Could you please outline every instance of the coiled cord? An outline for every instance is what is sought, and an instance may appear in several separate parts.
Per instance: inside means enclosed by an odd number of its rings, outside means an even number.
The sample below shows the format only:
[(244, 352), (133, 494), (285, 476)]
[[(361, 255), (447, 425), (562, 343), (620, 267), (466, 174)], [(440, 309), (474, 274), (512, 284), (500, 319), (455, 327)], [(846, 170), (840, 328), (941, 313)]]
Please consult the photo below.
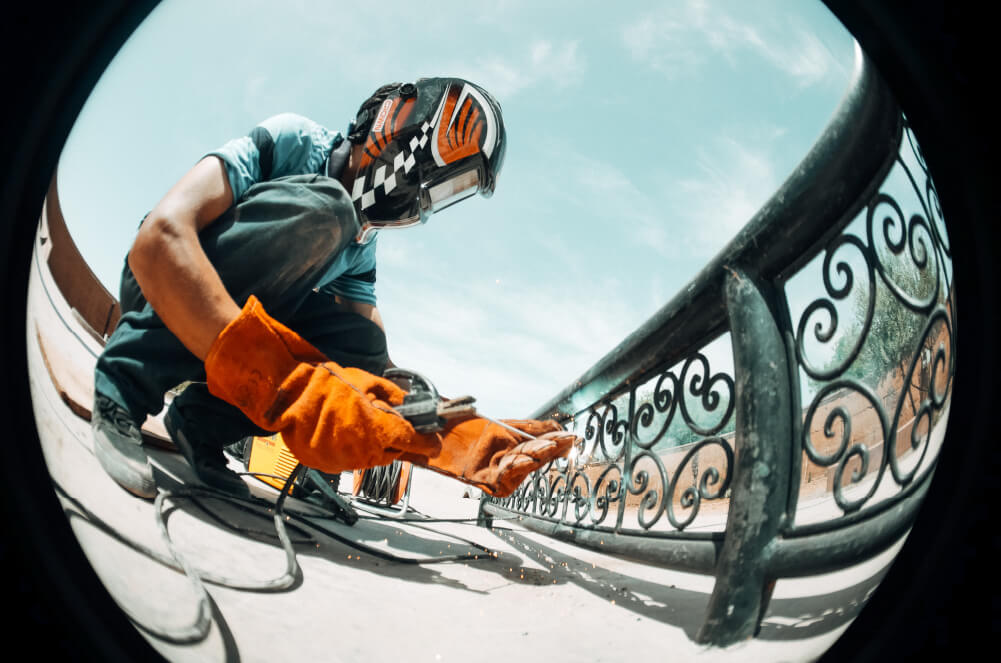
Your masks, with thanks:
[(390, 465), (370, 468), (364, 471), (359, 492), (363, 495), (375, 501), (391, 502), (394, 494), (401, 478), (403, 466), (400, 461), (393, 461)]
[[(126, 615), (136, 627), (153, 636), (172, 644), (191, 644), (204, 640), (211, 631), (211, 600), (204, 583), (245, 591), (274, 592), (287, 590), (295, 584), (302, 574), (293, 545), (317, 542), (304, 527), (314, 530), (358, 551), (393, 563), (419, 565), (494, 558), (491, 550), (475, 542), (453, 534), (446, 535), (479, 551), (434, 557), (402, 557), (358, 542), (316, 522), (318, 515), (286, 510), (286, 504), (291, 488), (305, 468), (298, 464), (289, 476), (273, 505), (269, 500), (253, 497), (249, 500), (212, 489), (190, 486), (171, 491), (160, 489), (154, 501), (154, 513), (160, 534), (168, 551), (167, 555), (125, 537), (98, 518), (53, 480), (54, 489), (72, 506), (63, 508), (68, 517), (82, 518), (142, 554), (169, 568), (181, 572), (189, 581), (197, 600), (197, 614), (192, 624), (168, 629), (145, 623), (124, 604), (119, 604)], [(286, 563), (284, 573), (273, 579), (256, 582), (211, 573), (195, 568), (175, 546), (168, 529), (165, 514), (167, 501), (188, 500), (223, 527), (253, 539), (273, 541), (276, 535), (284, 551)], [(203, 498), (222, 500), (251, 515), (262, 516), (259, 507), (275, 508), (272, 515), (275, 533), (245, 528), (227, 521), (204, 503)], [(474, 522), (475, 518), (440, 519), (430, 518), (411, 509), (417, 517), (405, 519), (406, 525), (442, 534), (423, 525), (435, 522)], [(358, 516), (362, 519), (385, 521), (383, 516)], [(297, 532), (298, 538), (294, 541), (288, 534), (289, 527)], [(257, 477), (274, 475), (242, 473)]]

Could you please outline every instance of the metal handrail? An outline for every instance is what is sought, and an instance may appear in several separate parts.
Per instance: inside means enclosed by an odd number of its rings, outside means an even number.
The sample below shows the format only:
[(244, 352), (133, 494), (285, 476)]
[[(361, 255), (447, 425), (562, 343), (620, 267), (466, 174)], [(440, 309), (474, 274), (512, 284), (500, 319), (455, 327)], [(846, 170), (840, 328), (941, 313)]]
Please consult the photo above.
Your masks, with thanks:
[[(788, 179), (731, 242), (668, 303), (581, 376), (535, 412), (533, 418), (552, 418), (574, 427), (587, 414), (587, 435), (600, 444), (608, 465), (592, 483), (581, 467), (543, 468), (510, 498), (481, 501), (481, 522), (488, 525), (492, 516), (517, 516), (527, 528), (589, 548), (671, 568), (715, 576), (715, 585), (698, 641), (723, 646), (756, 634), (777, 578), (818, 574), (847, 566), (887, 549), (907, 532), (928, 489), (936, 456), (926, 457), (936, 423), (947, 421), (954, 359), (954, 296), (948, 264), (950, 255), (933, 186), (912, 133), (888, 89), (856, 45), (856, 64), (849, 90), (818, 140)], [(917, 402), (910, 397), (910, 448), (921, 450), (911, 467), (903, 467), (900, 454), (904, 394), (890, 413), (878, 390), (848, 375), (878, 320), (876, 306), (878, 291), (923, 322), (914, 351), (899, 373), (908, 394), (924, 347), (928, 364), (919, 369), (931, 384)], [(805, 344), (811, 331), (821, 343), (830, 343), (839, 324), (835, 303), (852, 295), (855, 266), (836, 257), (840, 250), (856, 251), (869, 289), (859, 289), (865, 310), (857, 336), (831, 367), (815, 367)], [(828, 471), (840, 516), (820, 523), (796, 524), (804, 459)], [(851, 416), (837, 399), (848, 393), (867, 406), (883, 439), (867, 493), (860, 498), (845, 489), (862, 485), (871, 454), (867, 445), (851, 441)], [(680, 400), (686, 426), (704, 438), (686, 450), (673, 475), (654, 452), (654, 444), (665, 435)], [(824, 293), (805, 307), (795, 325), (786, 288), (789, 280), (823, 252)], [(883, 244), (894, 256), (908, 256), (922, 277), (935, 276), (931, 297), (911, 295), (898, 283), (875, 241), (881, 227)], [(730, 398), (721, 421), (705, 429), (684, 411), (685, 385), (705, 400), (718, 382)], [(725, 531), (686, 531), (703, 500), (722, 499), (730, 492)], [(729, 332), (735, 375), (712, 374), (700, 348)], [(921, 206), (909, 219), (893, 196), (882, 190), (893, 168), (905, 172)], [(677, 518), (671, 508), (686, 463), (692, 466), (692, 482), (679, 503), (692, 509), (687, 520)], [(711, 445), (723, 454), (724, 473), (713, 467), (698, 473), (695, 454)], [(842, 437), (833, 450), (816, 448), (810, 428), (827, 408), (821, 438), (837, 441), (839, 423)], [(667, 418), (654, 440), (640, 444), (639, 428), (649, 425), (656, 411)], [(623, 526), (628, 494), (644, 496), (635, 509), (640, 528)], [(656, 380), (653, 402), (639, 403), (638, 388)], [(903, 159), (906, 151), (924, 172), (924, 187)], [(846, 231), (852, 221), (865, 218), (865, 239)], [(891, 497), (873, 497), (883, 481), (899, 490)], [(820, 385), (805, 405), (804, 379)], [(733, 445), (721, 436), (725, 424), (734, 426)], [(690, 366), (700, 366), (702, 373), (687, 381)], [(671, 368), (684, 360), (680, 380)], [(605, 435), (612, 437), (612, 452), (605, 447)], [(665, 520), (675, 529), (654, 528)], [(639, 469), (641, 460), (656, 469)], [(828, 315), (826, 328), (816, 318)]]

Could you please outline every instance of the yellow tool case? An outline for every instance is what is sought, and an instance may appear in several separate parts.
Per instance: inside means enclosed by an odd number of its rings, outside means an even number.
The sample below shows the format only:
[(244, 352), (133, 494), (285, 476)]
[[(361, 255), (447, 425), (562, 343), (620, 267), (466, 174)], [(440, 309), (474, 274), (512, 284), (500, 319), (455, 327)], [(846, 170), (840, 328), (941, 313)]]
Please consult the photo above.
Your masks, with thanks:
[[(250, 473), (258, 474), (257, 478), (279, 490), (283, 488), (286, 481), (298, 464), (297, 460), (284, 443), (279, 432), (269, 436), (255, 436), (252, 440), (247, 466)], [(293, 486), (290, 494), (296, 490)], [(277, 475), (275, 476), (260, 476), (262, 475)]]

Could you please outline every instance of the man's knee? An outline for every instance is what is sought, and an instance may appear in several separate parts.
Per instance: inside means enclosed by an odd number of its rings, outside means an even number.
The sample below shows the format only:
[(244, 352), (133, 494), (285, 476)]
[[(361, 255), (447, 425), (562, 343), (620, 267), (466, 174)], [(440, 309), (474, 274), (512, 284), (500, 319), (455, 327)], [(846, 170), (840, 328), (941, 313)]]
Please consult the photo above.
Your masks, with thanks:
[(347, 192), (337, 180), (319, 175), (305, 175), (285, 178), (261, 184), (261, 194), (270, 202), (267, 214), (289, 220), (284, 230), (292, 235), (307, 261), (320, 260), (343, 249), (358, 234), (359, 226), (353, 205)]
[(356, 236), (358, 225), (352, 203), (340, 183), (328, 178), (313, 175), (283, 178), (254, 185), (240, 202), (201, 232), (202, 247), (234, 299), (241, 304), (251, 293), (256, 294), (273, 315), (281, 314), (283, 302), (300, 300), (315, 284), (335, 257)]

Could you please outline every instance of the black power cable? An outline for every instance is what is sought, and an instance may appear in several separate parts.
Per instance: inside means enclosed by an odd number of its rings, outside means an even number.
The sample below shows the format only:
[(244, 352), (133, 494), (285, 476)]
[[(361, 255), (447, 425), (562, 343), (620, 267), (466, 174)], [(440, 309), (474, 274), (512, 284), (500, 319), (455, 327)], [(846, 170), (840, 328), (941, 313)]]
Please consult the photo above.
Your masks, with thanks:
[[(317, 515), (315, 507), (310, 512), (286, 510), (286, 502), (291, 490), (306, 470), (300, 463), (286, 479), (275, 503), (258, 497), (243, 498), (208, 488), (189, 486), (176, 490), (160, 490), (154, 502), (155, 519), (169, 556), (127, 538), (102, 521), (53, 480), (55, 491), (71, 505), (63, 508), (67, 516), (82, 518), (139, 552), (167, 567), (183, 573), (189, 580), (199, 603), (194, 624), (168, 629), (147, 624), (124, 605), (119, 606), (134, 625), (150, 635), (174, 644), (192, 644), (205, 639), (211, 630), (211, 601), (203, 582), (243, 591), (264, 592), (286, 591), (301, 577), (301, 569), (297, 561), (294, 544), (317, 543), (304, 526), (356, 550), (380, 559), (400, 564), (419, 565), (494, 558), (494, 552), (475, 542), (457, 535), (432, 530), (424, 525), (435, 522), (475, 522), (474, 518), (436, 519), (412, 510), (417, 517), (394, 522), (445, 535), (479, 551), (434, 557), (402, 557), (356, 541), (317, 522), (316, 518), (329, 518), (330, 514)], [(285, 553), (286, 565), (285, 572), (277, 578), (256, 582), (223, 576), (197, 569), (181, 553), (174, 544), (168, 529), (165, 506), (167, 501), (188, 500), (222, 527), (256, 540), (274, 540), (276, 535)], [(240, 510), (255, 516), (263, 516), (258, 507), (273, 508), (272, 518), (275, 534), (239, 526), (225, 519), (205, 504), (205, 498), (225, 501)], [(348, 525), (358, 519), (386, 521), (382, 516), (356, 516)], [(289, 537), (288, 528), (294, 529), (300, 537), (294, 540)], [(244, 473), (258, 478), (267, 475)]]

